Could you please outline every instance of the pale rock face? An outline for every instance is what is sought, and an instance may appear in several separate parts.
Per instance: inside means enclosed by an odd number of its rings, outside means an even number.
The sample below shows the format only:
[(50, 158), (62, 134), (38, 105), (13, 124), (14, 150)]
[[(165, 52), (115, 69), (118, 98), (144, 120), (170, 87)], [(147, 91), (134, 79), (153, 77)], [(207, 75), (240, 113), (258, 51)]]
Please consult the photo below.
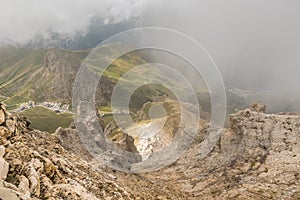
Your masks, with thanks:
[(5, 121), (5, 114), (3, 110), (0, 110), (0, 124), (3, 124)]
[[(65, 151), (61, 145), (57, 136), (35, 130), (28, 129), (29, 123), (26, 119), (17, 117), (12, 121), (13, 117), (6, 112), (6, 110), (2, 109), (7, 116), (10, 116), (0, 127), (0, 199), (4, 199), (15, 200), (19, 199), (23, 200), (40, 199), (82, 199), (93, 200), (114, 197), (113, 199), (130, 199), (130, 194), (124, 189), (103, 176), (104, 172), (102, 174), (95, 172), (87, 162)], [(15, 129), (12, 133), (7, 126), (7, 121)], [(77, 131), (74, 128), (69, 130)]]
[(30, 183), (29, 181), (25, 176), (21, 175), (19, 179), (19, 183), (18, 188), (19, 192), (23, 194), (27, 197), (30, 198), (30, 193), (31, 195), (30, 188)]
[(256, 103), (251, 103), (250, 108), (251, 111), (257, 112), (261, 112), (265, 113), (266, 109), (266, 105), (263, 105), (265, 104), (258, 102), (254, 102)]
[[(50, 73), (52, 78), (47, 85), (48, 85), (44, 92), (39, 96), (46, 101), (52, 99), (58, 99), (65, 103), (70, 101), (72, 99), (72, 95), (73, 85), (78, 71), (81, 64), (81, 62), (74, 61), (69, 59), (61, 54), (58, 49), (48, 49), (44, 57), (44, 63), (43, 72), (45, 77), (49, 77)], [(107, 103), (111, 94), (113, 90), (113, 83), (111, 79), (107, 77), (102, 77), (99, 81), (98, 87), (96, 95), (96, 101), (103, 105)]]
[(5, 147), (1, 145), (0, 148), (0, 179), (4, 180), (8, 177), (7, 176), (9, 169), (9, 164), (5, 161), (3, 157), (5, 154)]
[(40, 196), (40, 180), (39, 175), (35, 169), (32, 163), (30, 163), (27, 168), (25, 173), (28, 178), (30, 185), (29, 189), (31, 194), (33, 194), (37, 196)]
[(10, 132), (14, 132), (15, 130), (15, 121), (11, 119), (7, 119), (9, 120), (6, 120), (6, 125), (8, 128)]
[(0, 157), (0, 179), (4, 180), (8, 177), (7, 176), (9, 169), (9, 165), (4, 159)]
[[(139, 174), (128, 174), (110, 169), (94, 161), (90, 154), (83, 156), (84, 147), (77, 144), (81, 141), (76, 134), (76, 129), (61, 129), (53, 135), (35, 130), (28, 129), (28, 122), (17, 117), (14, 123), (15, 131), (11, 132), (4, 122), (0, 127), (0, 165), (0, 170), (7, 169), (3, 173), (3, 180), (0, 180), (0, 198), (12, 200), (47, 199), (59, 200), (70, 199), (85, 199), (89, 200), (106, 199), (189, 199), (195, 200), (202, 199), (300, 199), (300, 173), (299, 169), (300, 151), (300, 115), (276, 115), (263, 113), (265, 107), (256, 105), (251, 109), (243, 110), (230, 116), (230, 127), (222, 130), (219, 141), (205, 158), (200, 158), (200, 153), (201, 142), (206, 138), (208, 125), (204, 124), (193, 144), (175, 163), (160, 170), (149, 173)], [(75, 152), (78, 156), (66, 151), (66, 149)]]
[(5, 147), (1, 145), (0, 148), (0, 157), (2, 157), (2, 159), (5, 154)]
[(0, 188), (0, 199), (6, 200), (4, 199), (11, 200), (20, 200), (20, 199), (16, 193), (12, 190), (7, 188), (1, 187)]

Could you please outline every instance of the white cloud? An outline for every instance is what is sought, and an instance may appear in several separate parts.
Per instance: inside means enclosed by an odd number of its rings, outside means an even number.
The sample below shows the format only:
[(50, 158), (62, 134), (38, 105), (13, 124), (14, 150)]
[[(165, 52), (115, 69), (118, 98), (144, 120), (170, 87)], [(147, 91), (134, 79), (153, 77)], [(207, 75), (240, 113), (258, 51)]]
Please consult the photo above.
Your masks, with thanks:
[(96, 16), (104, 19), (108, 23), (120, 22), (124, 20), (127, 20), (138, 15), (143, 5), (143, 1), (137, 0), (58, 0), (8, 0), (0, 0), (0, 22), (1, 26), (0, 37), (0, 42), (11, 41), (21, 43), (25, 43), (39, 34), (46, 37), (48, 31), (56, 32), (60, 34), (66, 34), (71, 35), (77, 32), (85, 32), (92, 18)]

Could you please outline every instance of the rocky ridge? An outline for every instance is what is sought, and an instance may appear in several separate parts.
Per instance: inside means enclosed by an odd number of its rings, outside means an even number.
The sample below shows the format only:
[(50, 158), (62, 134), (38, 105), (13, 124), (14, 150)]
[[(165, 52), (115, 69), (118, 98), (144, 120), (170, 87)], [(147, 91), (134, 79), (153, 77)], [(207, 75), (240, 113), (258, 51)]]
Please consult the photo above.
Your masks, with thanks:
[(253, 104), (250, 109), (242, 110), (230, 116), (230, 127), (222, 131), (218, 142), (207, 156), (201, 159), (201, 142), (207, 137), (208, 123), (201, 120), (202, 128), (191, 147), (173, 164), (161, 170), (149, 173), (137, 174), (127, 174), (113, 170), (103, 166), (94, 160), (84, 149), (74, 130), (73, 136), (69, 135), (68, 131), (64, 132), (65, 137), (53, 135), (28, 128), (29, 122), (16, 116), (11, 116), (1, 104), (0, 111), (0, 162), (1, 168), (0, 198), (5, 199), (300, 199), (300, 116), (291, 114), (287, 115), (264, 114), (265, 106), (261, 104)]
[(132, 199), (133, 196), (117, 184), (113, 182), (108, 174), (102, 175), (94, 170), (87, 162), (68, 152), (59, 144), (58, 136), (36, 130), (32, 130), (28, 127), (30, 123), (26, 118), (22, 119), (16, 116), (12, 116), (6, 111), (4, 106), (1, 104), (0, 111), (1, 128), (0, 133), (0, 164), (1, 168), (0, 173), (1, 177), (0, 188), (0, 199), (79, 199)]

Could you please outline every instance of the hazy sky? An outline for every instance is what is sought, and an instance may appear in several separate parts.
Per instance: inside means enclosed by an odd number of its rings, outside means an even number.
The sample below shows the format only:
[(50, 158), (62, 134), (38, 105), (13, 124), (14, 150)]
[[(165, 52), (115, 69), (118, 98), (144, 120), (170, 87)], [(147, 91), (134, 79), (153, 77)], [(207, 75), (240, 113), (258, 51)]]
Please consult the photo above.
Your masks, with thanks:
[[(272, 77), (272, 73), (279, 71), (296, 70), (300, 72), (300, 5), (300, 1), (294, 0), (256, 0), (242, 1), (238, 0), (220, 1), (213, 0), (205, 1), (178, 1), (175, 3), (171, 1), (163, 1), (159, 4), (150, 4), (145, 12), (147, 14), (145, 19), (144, 25), (150, 25), (167, 27), (182, 31), (193, 37), (207, 49), (218, 64), (220, 68), (226, 68), (230, 74), (232, 73), (231, 67), (237, 70), (237, 74), (246, 74), (255, 71), (265, 73), (267, 72), (269, 77), (240, 77), (245, 81), (253, 82), (253, 79), (262, 78), (257, 84), (263, 84), (263, 79)], [(279, 82), (286, 81), (286, 77), (274, 76)], [(226, 75), (226, 69), (222, 72)], [(292, 74), (293, 76), (299, 74)]]
[(75, 35), (76, 32), (85, 32), (90, 24), (90, 20), (95, 17), (102, 18), (104, 23), (115, 23), (130, 19), (139, 15), (141, 10), (141, 5), (144, 0), (64, 0), (0, 0), (0, 22), (1, 26), (0, 37), (0, 41), (10, 41), (22, 43), (26, 43), (27, 42), (38, 34), (42, 35), (46, 37), (48, 32), (50, 31), (62, 34)]
[(261, 99), (268, 102), (277, 101), (277, 103), (287, 104), (292, 103), (300, 108), (300, 1), (296, 0), (228, 0), (224, 1), (220, 0), (211, 0), (203, 1), (199, 0), (183, 1), (176, 1), (168, 0), (155, 4), (149, 2), (144, 11), (143, 25), (169, 27), (183, 32), (193, 37), (207, 49), (218, 66), (228, 86), (232, 84), (245, 89), (252, 88), (256, 89), (271, 90), (271, 95)]
[(285, 96), (290, 99), (300, 100), (299, 90), (300, 80), (300, 0), (294, 0), (175, 0), (50, 0), (1, 0), (0, 17), (1, 30), (0, 35), (0, 43), (7, 40), (21, 43), (25, 43), (37, 34), (47, 36), (48, 31), (71, 35), (77, 32), (85, 32), (90, 24), (90, 20), (96, 16), (103, 19), (103, 23), (114, 23), (134, 18), (137, 20), (139, 26), (157, 26), (175, 29), (190, 35), (205, 47), (218, 65), (226, 82), (246, 88), (253, 88), (270, 89), (278, 93), (278, 97)]

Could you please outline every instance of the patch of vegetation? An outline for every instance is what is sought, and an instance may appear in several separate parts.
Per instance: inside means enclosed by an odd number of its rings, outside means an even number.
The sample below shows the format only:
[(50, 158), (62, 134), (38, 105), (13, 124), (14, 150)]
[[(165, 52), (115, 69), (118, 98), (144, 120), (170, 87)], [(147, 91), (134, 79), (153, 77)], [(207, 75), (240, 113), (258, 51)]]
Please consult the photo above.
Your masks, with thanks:
[(107, 115), (103, 117), (102, 118), (104, 122), (105, 128), (110, 122), (114, 121), (113, 115)]
[(27, 116), (31, 122), (30, 128), (34, 128), (42, 131), (46, 131), (53, 134), (58, 127), (67, 128), (73, 120), (73, 115), (70, 113), (64, 113), (58, 114), (48, 109), (41, 107), (36, 107), (25, 111), (21, 113), (21, 116)]

